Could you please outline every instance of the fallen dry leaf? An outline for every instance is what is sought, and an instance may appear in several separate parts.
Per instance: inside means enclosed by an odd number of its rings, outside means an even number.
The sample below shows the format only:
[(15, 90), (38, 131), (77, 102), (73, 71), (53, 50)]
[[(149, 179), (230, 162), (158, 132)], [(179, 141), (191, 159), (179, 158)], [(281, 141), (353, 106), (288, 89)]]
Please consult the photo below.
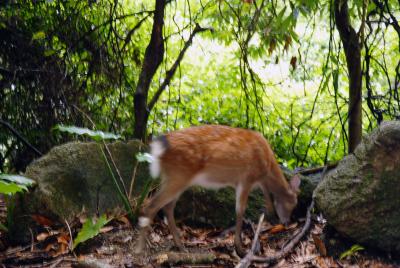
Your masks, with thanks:
[(150, 234), (150, 238), (151, 242), (156, 243), (160, 243), (161, 239), (160, 235), (157, 235), (159, 234), (153, 232), (153, 233)]
[(51, 255), (54, 257), (55, 257), (65, 254), (69, 252), (68, 246), (64, 244), (60, 244), (60, 245), (56, 251)]
[(114, 227), (112, 226), (104, 226), (106, 227), (102, 227), (100, 230), (100, 233), (106, 233), (114, 229)]
[(48, 244), (45, 248), (44, 250), (45, 252), (49, 252), (54, 249), (55, 249), (55, 244), (51, 243), (52, 244)]
[(319, 257), (315, 258), (315, 262), (314, 265), (318, 266), (316, 267), (327, 268), (335, 268), (340, 266), (332, 259), (334, 258), (329, 257), (325, 257), (317, 256)]
[(45, 232), (41, 233), (36, 236), (36, 240), (39, 241), (43, 241), (47, 238), (49, 237), (49, 233)]
[(70, 237), (68, 234), (61, 234), (61, 235), (57, 237), (57, 242), (61, 244), (67, 245), (67, 246), (69, 245)]
[(38, 224), (42, 226), (49, 227), (53, 225), (54, 223), (49, 219), (43, 216), (37, 214), (33, 214), (32, 216), (31, 214), (31, 218)]
[(325, 245), (318, 235), (317, 235), (313, 233), (311, 234), (317, 249), (318, 249), (319, 252), (321, 256), (325, 257), (326, 255), (327, 257), (327, 251)]
[(276, 225), (269, 230), (269, 233), (272, 234), (273, 234), (285, 231), (286, 229), (287, 228), (283, 225), (281, 224), (277, 224), (279, 225)]
[(126, 225), (130, 225), (129, 219), (125, 216), (120, 216), (122, 217), (118, 217), (117, 220), (118, 221), (119, 221), (125, 224)]

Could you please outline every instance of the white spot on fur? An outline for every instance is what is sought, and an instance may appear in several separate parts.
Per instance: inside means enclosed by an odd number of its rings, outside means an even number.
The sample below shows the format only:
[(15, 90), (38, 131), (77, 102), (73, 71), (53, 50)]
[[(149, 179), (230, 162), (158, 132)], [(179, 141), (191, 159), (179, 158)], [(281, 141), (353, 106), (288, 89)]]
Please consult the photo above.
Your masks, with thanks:
[(241, 183), (239, 183), (236, 188), (236, 212), (238, 213), (241, 209), (241, 202), (240, 202), (242, 191), (243, 193), (243, 187)]
[(150, 225), (150, 219), (147, 217), (139, 217), (138, 221), (138, 225), (143, 228), (144, 227), (146, 227)]
[(153, 178), (156, 178), (160, 176), (160, 174), (161, 170), (159, 157), (162, 156), (165, 151), (165, 147), (163, 146), (162, 142), (156, 140), (150, 144), (150, 153), (152, 157), (152, 161), (150, 164), (150, 173)]

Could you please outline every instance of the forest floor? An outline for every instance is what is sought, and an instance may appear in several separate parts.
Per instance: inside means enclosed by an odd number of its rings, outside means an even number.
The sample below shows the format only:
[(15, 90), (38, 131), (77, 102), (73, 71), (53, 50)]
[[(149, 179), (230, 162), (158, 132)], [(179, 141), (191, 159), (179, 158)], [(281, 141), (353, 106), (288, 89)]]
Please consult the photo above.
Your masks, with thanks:
[[(235, 254), (233, 239), (234, 228), (224, 230), (212, 228), (194, 228), (179, 224), (183, 241), (188, 253), (179, 253), (174, 250), (172, 239), (167, 226), (162, 220), (156, 220), (148, 237), (149, 247), (143, 254), (137, 255), (133, 254), (136, 242), (137, 230), (131, 228), (126, 218), (122, 217), (112, 221), (98, 235), (79, 246), (72, 253), (70, 249), (70, 239), (71, 234), (69, 228), (63, 227), (56, 229), (45, 228), (43, 232), (35, 237), (32, 234), (32, 242), (26, 245), (8, 246), (3, 243), (0, 249), (0, 267), (158, 267), (162, 266), (173, 267), (234, 267), (242, 260)], [(319, 217), (314, 217), (310, 230), (300, 243), (294, 247), (290, 254), (274, 263), (254, 263), (249, 267), (320, 267), (324, 268), (337, 267), (400, 267), (388, 257), (365, 251), (347, 251), (348, 256), (340, 259), (339, 255), (347, 250), (352, 244), (347, 245), (334, 237), (326, 238), (329, 232), (325, 226), (325, 221)], [(291, 237), (300, 231), (304, 223), (304, 218), (286, 228), (281, 225), (274, 226), (268, 225), (265, 221), (261, 226), (260, 239), (260, 251), (257, 255), (272, 255), (285, 245)], [(256, 228), (255, 224), (245, 220), (243, 235), (243, 242), (249, 248)], [(4, 223), (5, 210), (4, 205), (0, 204), (0, 219)], [(5, 235), (0, 233), (0, 240), (4, 241)]]

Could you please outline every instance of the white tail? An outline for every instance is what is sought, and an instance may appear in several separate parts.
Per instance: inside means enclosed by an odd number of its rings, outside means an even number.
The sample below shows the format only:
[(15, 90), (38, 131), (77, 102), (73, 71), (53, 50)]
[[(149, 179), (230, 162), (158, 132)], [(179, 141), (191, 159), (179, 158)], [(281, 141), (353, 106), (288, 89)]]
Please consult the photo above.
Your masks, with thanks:
[(153, 178), (156, 178), (160, 176), (160, 170), (161, 172), (160, 165), (160, 158), (165, 151), (166, 147), (165, 149), (164, 146), (160, 140), (156, 140), (150, 144), (150, 153), (152, 157), (152, 161), (150, 165), (150, 173)]
[[(282, 223), (288, 223), (292, 212), (297, 203), (297, 196), (300, 184), (300, 180), (298, 176), (293, 177), (289, 184), (286, 180), (280, 168), (268, 143), (260, 133), (248, 130), (215, 125), (197, 126), (169, 133), (160, 137), (150, 144), (153, 161), (150, 166), (150, 172), (153, 177), (161, 176), (162, 182), (161, 188), (144, 210), (143, 216), (138, 220), (141, 228), (137, 252), (142, 251), (149, 227), (156, 213), (163, 208), (176, 245), (183, 249), (175, 222), (173, 212), (176, 202), (181, 194), (189, 187), (193, 185), (198, 185), (209, 188), (216, 188), (230, 186), (236, 188), (236, 213), (235, 246), (239, 255), (244, 255), (240, 236), (243, 218), (249, 193), (256, 186), (261, 188), (264, 194), (267, 213), (272, 215), (275, 209), (278, 216)], [(274, 204), (272, 204), (270, 195), (274, 196)]]

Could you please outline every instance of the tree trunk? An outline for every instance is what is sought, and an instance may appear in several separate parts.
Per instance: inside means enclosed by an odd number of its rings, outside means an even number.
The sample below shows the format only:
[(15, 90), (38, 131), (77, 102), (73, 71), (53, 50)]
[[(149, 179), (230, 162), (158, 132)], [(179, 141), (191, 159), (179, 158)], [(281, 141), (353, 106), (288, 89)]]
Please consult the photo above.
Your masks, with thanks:
[(166, 0), (156, 0), (151, 38), (146, 50), (141, 71), (134, 96), (134, 115), (135, 119), (134, 124), (134, 137), (140, 140), (144, 140), (146, 135), (146, 129), (148, 118), (150, 112), (147, 103), (149, 89), (152, 79), (163, 60), (164, 52), (163, 27), (164, 25), (164, 12), (166, 4)]
[(352, 153), (361, 140), (362, 132), (362, 98), (361, 100), (362, 90), (361, 88), (362, 84), (361, 57), (361, 47), (359, 43), (358, 35), (350, 23), (347, 0), (334, 0), (334, 9), (336, 26), (339, 32), (341, 40), (343, 45), (347, 63), (347, 67), (349, 74), (349, 97), (348, 120), (349, 141), (348, 148), (349, 153)]

